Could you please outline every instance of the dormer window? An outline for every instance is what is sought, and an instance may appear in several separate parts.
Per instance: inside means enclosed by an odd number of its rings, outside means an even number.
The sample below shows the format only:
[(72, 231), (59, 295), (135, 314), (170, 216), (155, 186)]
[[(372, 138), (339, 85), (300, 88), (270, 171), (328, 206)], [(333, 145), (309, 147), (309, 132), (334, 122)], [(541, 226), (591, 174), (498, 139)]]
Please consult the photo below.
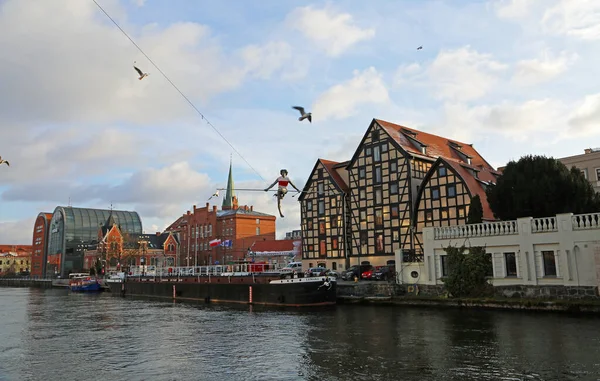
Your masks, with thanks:
[(469, 156), (467, 159), (467, 162), (470, 166), (472, 163), (471, 159)]
[(426, 146), (422, 145), (421, 148), (421, 153), (424, 155), (426, 155)]

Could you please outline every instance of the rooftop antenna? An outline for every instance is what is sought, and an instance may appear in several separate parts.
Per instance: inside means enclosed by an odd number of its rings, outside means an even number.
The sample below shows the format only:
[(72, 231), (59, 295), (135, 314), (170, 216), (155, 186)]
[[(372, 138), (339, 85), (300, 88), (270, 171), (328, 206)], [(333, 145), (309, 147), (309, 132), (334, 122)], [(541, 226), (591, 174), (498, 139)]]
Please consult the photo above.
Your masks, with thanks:
[(72, 207), (71, 202), (71, 197), (69, 197), (68, 202), (68, 207)]
[(110, 211), (114, 210), (113, 209), (113, 205), (111, 201), (110, 207)]

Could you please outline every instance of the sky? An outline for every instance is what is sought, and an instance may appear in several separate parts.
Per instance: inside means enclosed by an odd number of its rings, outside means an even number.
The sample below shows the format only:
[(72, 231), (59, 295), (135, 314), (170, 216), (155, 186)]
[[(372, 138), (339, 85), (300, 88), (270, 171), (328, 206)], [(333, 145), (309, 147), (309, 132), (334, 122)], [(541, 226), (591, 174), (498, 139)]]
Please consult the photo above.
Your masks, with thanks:
[[(563, 157), (582, 154), (585, 148), (600, 147), (600, 90), (595, 79), (600, 63), (600, 2), (596, 0), (469, 0), (444, 1), (385, 0), (289, 1), (96, 0), (203, 115), (204, 119), (91, 0), (0, 0), (0, 137), (0, 156), (11, 164), (0, 166), (0, 244), (31, 244), (35, 217), (41, 212), (53, 212), (57, 205), (138, 211), (146, 232), (161, 231), (194, 205), (203, 206), (216, 189), (225, 187), (231, 159), (236, 188), (264, 189), (286, 168), (292, 181), (301, 189), (318, 158), (339, 161), (350, 160), (373, 117), (471, 144), (495, 168), (529, 154)], [(277, 236), (300, 227), (300, 206), (290, 192), (283, 202), (284, 218), (277, 218)], [(237, 191), (240, 204), (254, 205), (254, 210), (278, 215), (274, 198), (262, 191)], [(313, 112), (312, 123), (299, 122), (295, 104)], [(132, 66), (134, 62), (149, 75), (140, 82)]]

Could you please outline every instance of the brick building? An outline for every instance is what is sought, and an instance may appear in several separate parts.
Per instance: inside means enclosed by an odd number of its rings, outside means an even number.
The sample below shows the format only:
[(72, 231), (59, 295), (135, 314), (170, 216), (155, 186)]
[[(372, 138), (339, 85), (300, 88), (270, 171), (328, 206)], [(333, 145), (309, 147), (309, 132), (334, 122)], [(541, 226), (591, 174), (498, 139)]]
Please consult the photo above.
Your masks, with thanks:
[(99, 259), (105, 272), (112, 271), (128, 271), (131, 266), (158, 266), (163, 267), (175, 265), (179, 243), (176, 236), (170, 232), (153, 234), (137, 233), (131, 233), (122, 230), (111, 213), (105, 223), (98, 228), (98, 243), (95, 250), (87, 250), (84, 254), (83, 269), (88, 270), (93, 267)]
[(25, 275), (29, 274), (31, 269), (32, 247), (31, 245), (0, 245), (0, 276)]
[(39, 214), (35, 221), (32, 242), (31, 276), (35, 278), (41, 278), (44, 276), (45, 262), (47, 255), (48, 241), (50, 233), (50, 224), (53, 214), (44, 212)]
[[(193, 266), (221, 264), (244, 259), (247, 255), (250, 247), (256, 240), (275, 240), (275, 216), (259, 212), (253, 210), (253, 206), (240, 206), (234, 192), (234, 187), (231, 163), (230, 165), (226, 193), (222, 202), (222, 207), (219, 211), (216, 205), (211, 206), (207, 201), (206, 206), (198, 208), (194, 205), (192, 211), (188, 211), (169, 226), (165, 231), (174, 233), (181, 243), (178, 259), (178, 266)], [(210, 246), (210, 241), (221, 242), (218, 246)], [(231, 244), (223, 245), (224, 241)]]

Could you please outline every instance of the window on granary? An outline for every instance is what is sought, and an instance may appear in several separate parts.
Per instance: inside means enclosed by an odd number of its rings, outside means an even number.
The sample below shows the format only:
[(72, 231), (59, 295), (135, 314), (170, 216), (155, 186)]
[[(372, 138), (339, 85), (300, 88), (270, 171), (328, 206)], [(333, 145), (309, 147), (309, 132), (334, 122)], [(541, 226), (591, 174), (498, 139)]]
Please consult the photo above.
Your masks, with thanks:
[(398, 161), (394, 160), (390, 162), (390, 172), (393, 173), (397, 171), (397, 162)]
[(312, 211), (312, 201), (310, 200), (309, 199), (306, 203), (306, 207), (307, 211)]
[(376, 188), (374, 194), (375, 192), (375, 204), (379, 205), (380, 204), (383, 202), (382, 196), (382, 192), (381, 188)]
[(449, 184), (451, 185), (447, 185), (446, 192), (446, 196), (449, 197), (455, 197), (456, 195), (456, 188), (455, 184)]
[(506, 269), (506, 277), (516, 277), (517, 275), (516, 254), (513, 252), (507, 252), (509, 253), (504, 253)]
[(334, 249), (338, 249), (338, 239), (339, 238), (335, 237), (333, 238), (332, 239), (332, 248)]
[(379, 146), (374, 146), (373, 149), (373, 159), (376, 163), (377, 162), (381, 161), (380, 148)]
[(390, 193), (393, 194), (397, 194), (398, 192), (398, 184), (394, 182), (395, 183), (390, 184)]
[(320, 195), (324, 193), (324, 185), (323, 183), (319, 183), (318, 186), (318, 194), (320, 194)]
[(359, 168), (359, 177), (360, 179), (364, 179), (366, 175), (366, 171), (364, 167), (360, 167), (362, 168)]
[(377, 166), (376, 168), (375, 166), (375, 183), (380, 183), (382, 182), (381, 167)]
[(439, 167), (438, 170), (438, 175), (439, 177), (443, 177), (446, 176), (447, 172), (445, 167)]
[(256, 227), (256, 234), (257, 236), (260, 235), (260, 227)]
[(320, 215), (324, 215), (325, 213), (325, 204), (324, 200), (319, 200), (318, 203), (318, 214)]
[(431, 196), (433, 200), (438, 200), (440, 197), (439, 187), (432, 187), (431, 190)]
[(372, 140), (376, 141), (379, 140), (380, 136), (380, 134), (379, 130), (374, 129), (371, 133), (371, 136)]

